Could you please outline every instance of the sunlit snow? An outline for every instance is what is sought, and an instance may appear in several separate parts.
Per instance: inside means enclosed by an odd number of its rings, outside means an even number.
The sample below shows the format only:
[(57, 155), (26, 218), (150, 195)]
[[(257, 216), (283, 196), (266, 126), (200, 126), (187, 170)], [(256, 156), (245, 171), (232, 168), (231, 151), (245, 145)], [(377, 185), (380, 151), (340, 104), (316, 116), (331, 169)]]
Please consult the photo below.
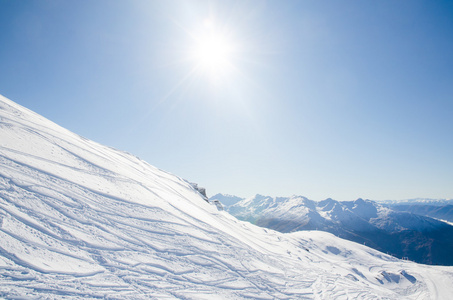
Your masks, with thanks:
[(453, 294), (453, 268), (420, 265), (409, 261), (402, 261), (361, 245), (341, 239), (327, 233), (312, 231), (283, 234), (239, 221), (209, 202), (187, 181), (154, 167), (134, 156), (93, 142), (68, 131), (5, 98), (0, 97), (0, 298), (41, 298), (200, 299), (299, 299), (304, 298), (327, 299), (446, 299)]

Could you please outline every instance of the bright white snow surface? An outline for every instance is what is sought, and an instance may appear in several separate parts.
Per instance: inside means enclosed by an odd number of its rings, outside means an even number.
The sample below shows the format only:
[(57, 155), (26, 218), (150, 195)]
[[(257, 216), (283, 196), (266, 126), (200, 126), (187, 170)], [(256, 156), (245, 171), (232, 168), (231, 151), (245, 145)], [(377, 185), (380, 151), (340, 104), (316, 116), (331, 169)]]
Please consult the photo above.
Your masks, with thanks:
[(0, 298), (21, 298), (196, 299), (299, 299), (303, 298), (326, 299), (448, 299), (453, 293), (453, 268), (421, 265), (396, 259), (361, 245), (346, 241), (327, 233), (313, 231), (284, 234), (265, 229), (240, 221), (209, 203), (185, 180), (156, 168), (132, 155), (87, 140), (0, 96)]

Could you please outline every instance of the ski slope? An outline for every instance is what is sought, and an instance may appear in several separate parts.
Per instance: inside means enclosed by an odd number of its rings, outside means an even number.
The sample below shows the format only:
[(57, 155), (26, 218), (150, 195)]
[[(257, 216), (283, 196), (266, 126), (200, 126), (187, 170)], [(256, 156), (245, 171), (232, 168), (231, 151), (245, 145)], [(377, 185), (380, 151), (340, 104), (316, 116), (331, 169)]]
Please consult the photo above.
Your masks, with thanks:
[(399, 260), (361, 245), (341, 239), (327, 233), (312, 231), (283, 234), (239, 221), (205, 200), (193, 186), (183, 179), (156, 168), (130, 154), (107, 147), (81, 137), (22, 107), (0, 95), (0, 298), (37, 298), (178, 299), (448, 299), (453, 293), (453, 268), (421, 265), (412, 262)]

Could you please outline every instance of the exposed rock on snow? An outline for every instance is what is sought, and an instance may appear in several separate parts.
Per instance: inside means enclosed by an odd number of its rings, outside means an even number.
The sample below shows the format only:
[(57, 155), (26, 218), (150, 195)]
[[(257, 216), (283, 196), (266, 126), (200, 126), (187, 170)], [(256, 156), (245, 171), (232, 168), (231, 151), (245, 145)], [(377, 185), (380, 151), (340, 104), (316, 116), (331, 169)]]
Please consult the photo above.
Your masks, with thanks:
[(209, 200), (206, 193), (206, 189), (204, 187), (200, 187), (197, 183), (190, 183), (193, 188), (200, 193), (204, 200), (208, 202), (209, 202)]

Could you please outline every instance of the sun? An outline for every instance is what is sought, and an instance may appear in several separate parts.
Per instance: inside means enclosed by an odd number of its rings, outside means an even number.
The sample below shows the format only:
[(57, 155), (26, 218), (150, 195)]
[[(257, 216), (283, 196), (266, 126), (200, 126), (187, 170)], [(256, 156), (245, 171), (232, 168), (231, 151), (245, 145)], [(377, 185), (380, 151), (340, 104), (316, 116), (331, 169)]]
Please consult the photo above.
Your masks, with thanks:
[(225, 68), (229, 62), (231, 51), (231, 46), (225, 38), (219, 35), (208, 35), (210, 36), (203, 37), (198, 43), (196, 51), (197, 60), (201, 65), (202, 67), (213, 70)]
[(195, 46), (193, 49), (193, 57), (198, 68), (202, 71), (211, 76), (218, 76), (227, 73), (233, 64), (232, 60), (235, 52), (235, 46), (227, 34), (215, 28), (214, 26), (209, 20), (205, 20), (204, 25), (204, 30), (195, 36)]

